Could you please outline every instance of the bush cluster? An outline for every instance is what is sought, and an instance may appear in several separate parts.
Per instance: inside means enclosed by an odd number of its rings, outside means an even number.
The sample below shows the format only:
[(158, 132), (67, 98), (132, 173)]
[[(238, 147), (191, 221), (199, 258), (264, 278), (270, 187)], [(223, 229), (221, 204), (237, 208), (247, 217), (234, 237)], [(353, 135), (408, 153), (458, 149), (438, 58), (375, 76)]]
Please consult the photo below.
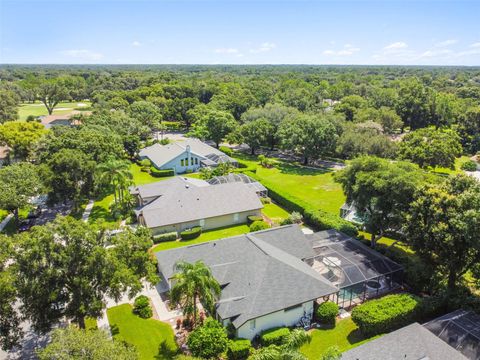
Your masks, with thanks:
[(154, 166), (151, 166), (150, 169), (150, 174), (154, 177), (165, 177), (174, 176), (174, 171), (173, 169), (161, 170), (156, 169)]
[(338, 305), (336, 303), (329, 301), (328, 301), (319, 305), (319, 306), (316, 311), (316, 315), (319, 321), (320, 322), (325, 324), (334, 325), (336, 320), (336, 316), (338, 315), (339, 309)]
[(133, 309), (133, 313), (137, 315), (142, 318), (147, 319), (151, 317), (152, 317), (153, 313), (148, 297), (144, 295), (140, 295), (135, 299)]
[(280, 224), (283, 225), (295, 224), (299, 224), (302, 222), (303, 218), (303, 217), (299, 212), (293, 211), (288, 217), (288, 218), (282, 220)]
[(476, 171), (477, 169), (477, 165), (474, 161), (470, 160), (468, 161), (467, 161), (461, 165), (461, 169), (465, 171)]
[(352, 312), (352, 319), (364, 335), (368, 337), (392, 331), (401, 327), (405, 326), (414, 321), (421, 307), (421, 302), (419, 298), (409, 294), (397, 294), (386, 296), (382, 298), (368, 301), (354, 308)]
[(272, 203), (272, 201), (270, 197), (261, 197), (260, 199), (263, 205), (264, 204), (268, 204)]
[(331, 214), (327, 212), (313, 207), (302, 200), (285, 192), (284, 190), (271, 183), (266, 179), (259, 179), (252, 171), (245, 174), (259, 181), (268, 189), (270, 197), (277, 203), (290, 211), (296, 211), (303, 215), (305, 222), (317, 230), (322, 230), (335, 229), (351, 236), (356, 236), (358, 233), (358, 229), (351, 223), (343, 219), (339, 216)]
[(236, 339), (230, 341), (227, 348), (227, 356), (229, 360), (239, 360), (246, 359), (250, 355), (251, 349), (251, 344), (250, 340), (246, 339)]
[(266, 347), (271, 345), (275, 345), (279, 346), (283, 344), (290, 333), (289, 329), (285, 327), (281, 328), (273, 328), (265, 331), (261, 333), (260, 338), (261, 345)]
[(233, 154), (233, 150), (230, 148), (225, 146), (221, 146), (220, 145), (219, 150), (228, 156), (230, 156), (230, 158)]
[(253, 223), (254, 222), (259, 221), (263, 221), (263, 218), (260, 216), (254, 215), (250, 215), (248, 216), (247, 217), (247, 224), (249, 225)]
[(262, 230), (267, 229), (270, 227), (266, 222), (262, 221), (254, 221), (254, 222), (250, 224), (249, 228), (251, 232), (259, 231)]
[(196, 226), (191, 229), (183, 231), (180, 234), (180, 238), (183, 240), (189, 240), (194, 239), (200, 236), (202, 232), (202, 227), (198, 226)]
[(173, 121), (162, 121), (162, 124), (166, 126), (167, 130), (174, 131), (182, 130), (183, 129), (183, 125), (181, 122)]
[(167, 232), (169, 233), (165, 233), (156, 235), (153, 236), (153, 240), (154, 244), (157, 244), (163, 242), (176, 240), (178, 236), (177, 232)]
[(219, 322), (211, 318), (207, 318), (202, 326), (197, 327), (194, 331), (189, 334), (187, 341), (187, 345), (194, 356), (206, 359), (217, 358), (226, 350), (228, 342), (226, 331)]

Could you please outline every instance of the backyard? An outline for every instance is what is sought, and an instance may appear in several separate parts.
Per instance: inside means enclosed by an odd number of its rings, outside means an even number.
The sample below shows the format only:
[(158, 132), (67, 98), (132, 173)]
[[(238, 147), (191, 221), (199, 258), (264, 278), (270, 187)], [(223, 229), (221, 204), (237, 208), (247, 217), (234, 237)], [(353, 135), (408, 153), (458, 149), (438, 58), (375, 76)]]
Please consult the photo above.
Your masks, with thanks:
[(302, 346), (300, 350), (308, 359), (315, 360), (319, 359), (330, 346), (338, 346), (339, 350), (343, 352), (373, 339), (366, 339), (360, 332), (351, 318), (347, 318), (337, 321), (335, 328), (329, 329), (316, 329), (311, 331), (312, 338), (311, 342)]
[(169, 324), (153, 319), (144, 319), (137, 316), (132, 313), (132, 306), (129, 304), (124, 304), (107, 309), (107, 314), (113, 336), (115, 339), (124, 341), (135, 346), (139, 354), (139, 360), (164, 359), (171, 359), (177, 351), (177, 346), (175, 342), (173, 330)]

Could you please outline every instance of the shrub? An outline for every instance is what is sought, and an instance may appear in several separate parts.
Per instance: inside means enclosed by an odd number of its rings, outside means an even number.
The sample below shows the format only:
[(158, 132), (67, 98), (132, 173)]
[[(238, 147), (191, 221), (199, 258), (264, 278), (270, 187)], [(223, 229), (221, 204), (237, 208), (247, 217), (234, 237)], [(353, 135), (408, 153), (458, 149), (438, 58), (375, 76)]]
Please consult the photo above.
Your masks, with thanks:
[(289, 217), (281, 221), (281, 225), (295, 224), (299, 224), (301, 223), (303, 219), (302, 215), (298, 212), (294, 211), (289, 216)]
[(264, 204), (270, 204), (272, 201), (270, 197), (261, 197), (260, 199), (263, 205)]
[(334, 229), (351, 236), (356, 236), (358, 233), (358, 229), (351, 223), (343, 219), (337, 215), (331, 214), (313, 207), (302, 200), (296, 197), (284, 192), (284, 190), (269, 182), (268, 179), (259, 179), (254, 172), (249, 172), (245, 174), (259, 181), (269, 190), (269, 194), (272, 199), (281, 206), (292, 212), (296, 211), (302, 214), (306, 223), (317, 230), (323, 230)]
[(171, 121), (162, 121), (162, 125), (165, 125), (167, 129), (167, 130), (171, 130), (176, 131), (183, 129), (183, 125), (181, 122)]
[(470, 160), (468, 161), (467, 161), (461, 165), (461, 169), (465, 171), (476, 171), (477, 169), (477, 165), (474, 161)]
[(199, 357), (207, 359), (213, 358), (217, 358), (227, 349), (228, 340), (226, 332), (219, 322), (211, 318), (207, 318), (202, 326), (197, 327), (194, 331), (189, 334), (187, 341), (188, 346), (193, 355)]
[(177, 232), (167, 232), (169, 233), (165, 233), (156, 235), (153, 236), (153, 240), (154, 244), (157, 244), (163, 242), (176, 240), (178, 236)]
[(227, 355), (228, 359), (233, 360), (239, 360), (248, 358), (251, 348), (251, 343), (249, 340), (245, 339), (237, 339), (235, 340), (231, 340), (228, 345), (227, 350)]
[(146, 319), (152, 317), (153, 313), (148, 297), (144, 295), (140, 295), (135, 299), (133, 309), (133, 313), (137, 315), (142, 318)]
[(155, 167), (151, 166), (150, 169), (150, 174), (154, 177), (165, 177), (174, 176), (174, 174), (175, 174), (173, 169), (161, 170), (156, 169)]
[(194, 239), (200, 236), (202, 232), (202, 228), (200, 226), (196, 226), (191, 229), (183, 231), (180, 234), (180, 238), (183, 240), (189, 240)]
[(220, 145), (219, 150), (228, 156), (230, 156), (230, 158), (233, 154), (233, 152), (231, 148), (225, 146), (221, 146)]
[(253, 215), (249, 215), (251, 216), (247, 216), (247, 224), (249, 225), (253, 223), (254, 222), (259, 221), (263, 221), (263, 218), (261, 216)]
[(263, 347), (264, 346), (277, 345), (279, 346), (283, 344), (290, 333), (290, 329), (284, 327), (282, 328), (273, 328), (269, 330), (267, 330), (261, 333), (260, 337), (260, 341)]
[(163, 138), (165, 139), (161, 139), (159, 142), (160, 145), (168, 145), (170, 142), (171, 141), (167, 138)]
[(368, 301), (354, 308), (352, 312), (352, 319), (365, 336), (372, 336), (392, 331), (413, 322), (420, 308), (420, 300), (412, 295), (408, 294), (397, 294), (395, 295), (389, 295), (382, 298)]
[(141, 168), (141, 171), (146, 172), (148, 172), (152, 165), (150, 160), (148, 159), (144, 159), (140, 161), (139, 164)]
[(266, 222), (262, 221), (254, 221), (249, 227), (250, 231), (253, 232), (262, 230), (267, 229), (270, 227)]
[(336, 316), (338, 315), (339, 309), (338, 305), (336, 303), (329, 301), (328, 301), (319, 305), (319, 306), (316, 311), (316, 315), (318, 319), (321, 323), (328, 324), (335, 324)]

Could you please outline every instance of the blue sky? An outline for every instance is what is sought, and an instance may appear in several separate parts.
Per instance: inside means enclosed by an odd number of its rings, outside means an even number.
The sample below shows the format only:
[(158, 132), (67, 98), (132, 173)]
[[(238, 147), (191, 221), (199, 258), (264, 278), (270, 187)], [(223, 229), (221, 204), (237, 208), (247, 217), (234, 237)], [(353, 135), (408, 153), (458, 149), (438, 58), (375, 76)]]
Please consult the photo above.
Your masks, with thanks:
[(175, 0), (62, 0), (47, 1), (39, 0), (0, 0), (0, 63), (130, 63), (155, 64), (363, 64), (480, 65), (480, 1), (451, 1), (443, 0), (403, 1), (379, 0), (371, 2), (359, 1), (284, 1)]

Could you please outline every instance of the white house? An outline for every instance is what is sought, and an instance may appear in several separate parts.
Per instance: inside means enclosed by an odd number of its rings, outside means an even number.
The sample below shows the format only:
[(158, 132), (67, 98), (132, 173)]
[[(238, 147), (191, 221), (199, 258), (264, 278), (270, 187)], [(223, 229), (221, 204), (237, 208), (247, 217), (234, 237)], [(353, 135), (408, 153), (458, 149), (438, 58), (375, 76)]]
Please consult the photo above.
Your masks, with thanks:
[(224, 325), (232, 324), (236, 331), (238, 337), (252, 339), (263, 331), (274, 327), (293, 326), (306, 319), (310, 320), (313, 314), (314, 302), (320, 298), (326, 298), (339, 290), (334, 285), (309, 266), (302, 260), (315, 255), (312, 247), (298, 225), (288, 225), (238, 236), (156, 253), (160, 273), (168, 287), (172, 286), (171, 279), (175, 272), (175, 264), (180, 260), (190, 262), (201, 260), (208, 265), (222, 289), (220, 298), (216, 305), (216, 317)]
[(229, 162), (236, 166), (237, 162), (219, 150), (197, 139), (192, 138), (182, 141), (178, 141), (165, 145), (161, 145), (157, 143), (143, 149), (139, 153), (140, 159), (149, 159), (154, 167), (161, 170), (173, 169), (178, 174), (184, 173), (188, 171), (196, 171), (203, 166), (208, 166), (215, 167), (222, 163)]

